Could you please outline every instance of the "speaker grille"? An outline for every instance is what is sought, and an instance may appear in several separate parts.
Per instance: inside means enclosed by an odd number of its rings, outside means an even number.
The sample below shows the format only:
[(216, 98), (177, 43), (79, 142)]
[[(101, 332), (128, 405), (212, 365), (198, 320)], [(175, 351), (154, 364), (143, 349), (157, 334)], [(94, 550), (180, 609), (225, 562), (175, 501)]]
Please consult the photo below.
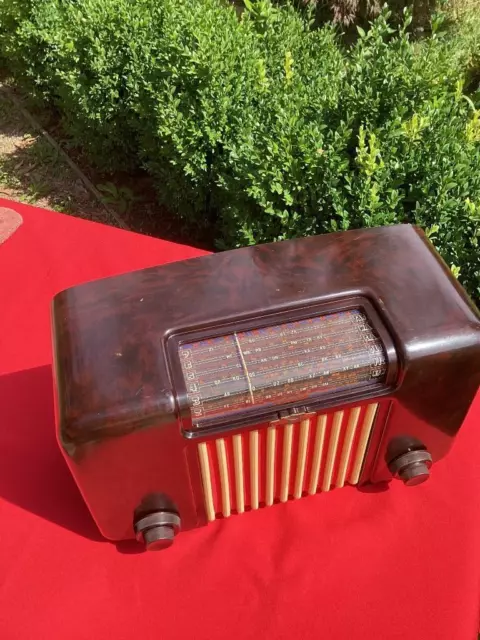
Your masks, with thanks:
[(245, 433), (228, 436), (200, 443), (198, 449), (207, 519), (211, 521), (220, 516), (228, 517), (234, 513), (243, 513), (247, 508), (254, 509), (315, 493), (358, 483), (378, 407), (377, 403), (315, 416), (297, 423), (292, 423), (281, 426), (263, 426)]

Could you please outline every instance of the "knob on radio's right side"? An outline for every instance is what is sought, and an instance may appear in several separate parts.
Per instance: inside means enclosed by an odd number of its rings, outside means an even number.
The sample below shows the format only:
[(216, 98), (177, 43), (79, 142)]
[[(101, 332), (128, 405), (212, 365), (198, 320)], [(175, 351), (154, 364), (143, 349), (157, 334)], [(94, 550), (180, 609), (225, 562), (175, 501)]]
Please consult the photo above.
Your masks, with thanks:
[(387, 459), (388, 467), (393, 476), (403, 481), (406, 486), (415, 486), (424, 482), (429, 478), (432, 461), (431, 455), (427, 450), (424, 444), (415, 438), (407, 436), (402, 436), (396, 438), (389, 443), (387, 450)]

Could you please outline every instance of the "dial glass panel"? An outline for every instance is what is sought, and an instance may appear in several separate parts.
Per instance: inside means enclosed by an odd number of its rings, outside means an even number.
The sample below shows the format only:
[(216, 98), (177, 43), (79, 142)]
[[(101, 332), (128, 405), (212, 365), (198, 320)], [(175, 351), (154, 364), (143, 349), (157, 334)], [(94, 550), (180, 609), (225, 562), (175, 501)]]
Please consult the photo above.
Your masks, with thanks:
[(359, 308), (346, 311), (315, 316), (307, 319), (284, 323), (247, 331), (242, 331), (179, 345), (179, 353), (193, 425), (200, 427), (207, 420), (239, 413), (253, 407), (271, 407), (315, 399), (328, 392), (385, 383), (387, 369), (386, 355), (381, 341), (374, 331), (365, 314)]

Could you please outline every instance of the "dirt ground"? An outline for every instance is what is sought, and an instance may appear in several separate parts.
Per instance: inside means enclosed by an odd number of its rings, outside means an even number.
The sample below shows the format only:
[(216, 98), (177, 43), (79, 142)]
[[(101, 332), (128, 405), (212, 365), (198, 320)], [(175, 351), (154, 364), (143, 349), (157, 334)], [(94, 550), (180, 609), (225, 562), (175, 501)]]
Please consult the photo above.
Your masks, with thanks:
[[(107, 175), (93, 169), (83, 157), (81, 150), (69, 147), (69, 141), (64, 138), (58, 118), (48, 110), (40, 111), (25, 100), (10, 86), (0, 85), (0, 196), (69, 214), (74, 216), (205, 249), (213, 249), (213, 241), (208, 237), (200, 237), (197, 230), (193, 229), (158, 203), (151, 179), (146, 173), (139, 171), (134, 175), (121, 174)], [(28, 119), (33, 115), (35, 124), (45, 129), (54, 141), (53, 145)], [(55, 143), (66, 153), (85, 180), (72, 169), (62, 152), (55, 148)], [(86, 181), (92, 187), (96, 195), (86, 185)], [(14, 101), (9, 98), (13, 93)]]
[(0, 195), (7, 198), (67, 213), (83, 218), (119, 227), (117, 221), (105, 209), (101, 203), (87, 189), (80, 178), (75, 174), (55, 148), (28, 123), (6, 96), (0, 93)]

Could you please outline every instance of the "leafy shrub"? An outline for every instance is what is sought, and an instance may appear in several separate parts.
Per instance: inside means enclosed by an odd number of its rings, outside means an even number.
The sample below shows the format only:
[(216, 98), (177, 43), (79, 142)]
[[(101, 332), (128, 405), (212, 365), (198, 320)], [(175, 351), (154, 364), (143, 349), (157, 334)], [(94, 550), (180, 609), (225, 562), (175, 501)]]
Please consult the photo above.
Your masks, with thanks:
[(136, 109), (140, 142), (140, 158), (159, 184), (159, 195), (165, 199), (167, 204), (182, 210), (184, 214), (209, 222), (215, 214), (215, 201), (224, 147), (229, 139), (235, 138), (244, 125), (247, 106), (254, 96), (250, 89), (255, 83), (258, 75), (255, 52), (258, 47), (254, 33), (239, 22), (234, 11), (228, 10), (216, 0), (204, 0), (192, 3), (174, 0), (163, 0), (161, 20), (151, 21), (152, 34), (161, 34), (151, 38), (147, 47), (144, 42), (134, 42), (135, 55), (142, 60), (142, 79)]
[(432, 16), (433, 38), (413, 43), (408, 36), (410, 18), (393, 30), (384, 11), (366, 33), (360, 28), (358, 41), (350, 49), (341, 44), (332, 26), (312, 30), (307, 19), (290, 7), (273, 7), (267, 0), (249, 1), (240, 19), (232, 6), (219, 0), (45, 0), (0, 0), (2, 37), (0, 50), (19, 79), (27, 82), (59, 108), (69, 133), (99, 163), (111, 167), (142, 164), (154, 176), (161, 199), (193, 223), (213, 228), (219, 246), (228, 247), (364, 226), (409, 222), (423, 226), (471, 294), (480, 300), (480, 262), (477, 251), (480, 232), (480, 108), (478, 61), (480, 27), (477, 19), (447, 34), (441, 33), (443, 13)]
[(154, 12), (154, 2), (80, 0), (0, 0), (0, 31), (5, 33), (0, 49), (18, 78), (39, 97), (50, 101), (62, 113), (66, 130), (85, 152), (101, 167), (115, 169), (133, 166), (136, 162), (136, 145), (130, 120), (133, 106), (127, 87), (131, 78), (141, 71), (135, 68), (131, 55), (130, 39), (141, 29), (143, 11)]

